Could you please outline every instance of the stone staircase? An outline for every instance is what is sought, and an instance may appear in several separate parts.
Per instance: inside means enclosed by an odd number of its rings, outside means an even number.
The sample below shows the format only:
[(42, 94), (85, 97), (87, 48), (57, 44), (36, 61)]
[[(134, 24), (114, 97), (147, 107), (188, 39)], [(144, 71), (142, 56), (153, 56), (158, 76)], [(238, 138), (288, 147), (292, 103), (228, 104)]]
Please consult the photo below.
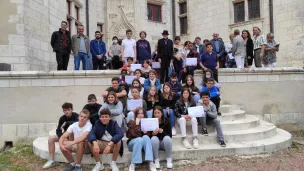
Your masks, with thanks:
[[(253, 115), (246, 115), (244, 111), (239, 109), (239, 107), (231, 105), (222, 105), (220, 109), (222, 116), (219, 116), (224, 134), (226, 145), (226, 147), (220, 147), (217, 141), (217, 137), (215, 129), (213, 126), (209, 126), (208, 129), (209, 135), (207, 136), (199, 135), (199, 149), (185, 149), (181, 144), (181, 137), (178, 125), (176, 126), (177, 132), (177, 136), (173, 136), (173, 147), (172, 158), (175, 160), (187, 160), (202, 159), (210, 157), (220, 156), (249, 155), (274, 152), (285, 149), (291, 146), (291, 134), (281, 129), (270, 123), (261, 120), (257, 117)], [(44, 159), (48, 159), (48, 137), (40, 137), (33, 141), (34, 153)], [(117, 163), (125, 164), (129, 164), (131, 159), (131, 153), (127, 148), (126, 144), (127, 138), (123, 137), (124, 147), (124, 153), (123, 157), (119, 157)], [(56, 145), (55, 160), (61, 162), (66, 162), (66, 160), (61, 152), (57, 143)], [(90, 154), (84, 154), (82, 162), (84, 164), (94, 164), (95, 162)], [(105, 163), (110, 161), (112, 156), (108, 155), (109, 156), (102, 156), (102, 159)], [(189, 141), (191, 138), (191, 126), (187, 126), (187, 130)], [(160, 157), (161, 160), (165, 160), (165, 152), (161, 150)], [(48, 134), (53, 135), (55, 134), (55, 129)], [(199, 131), (202, 129), (199, 125)]]

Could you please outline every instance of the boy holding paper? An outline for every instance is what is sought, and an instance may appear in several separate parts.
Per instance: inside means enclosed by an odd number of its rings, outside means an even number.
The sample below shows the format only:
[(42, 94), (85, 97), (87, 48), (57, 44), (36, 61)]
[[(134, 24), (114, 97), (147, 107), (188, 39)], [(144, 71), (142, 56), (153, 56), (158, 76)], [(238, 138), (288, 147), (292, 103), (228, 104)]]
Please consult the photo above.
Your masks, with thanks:
[(219, 143), (222, 147), (226, 147), (222, 130), (220, 123), (220, 122), (217, 118), (217, 112), (216, 107), (212, 101), (210, 101), (210, 96), (209, 92), (205, 91), (201, 93), (201, 99), (197, 104), (197, 106), (203, 106), (204, 108), (205, 113), (205, 117), (201, 117), (200, 120), (201, 123), (203, 128), (202, 131), (202, 132), (204, 135), (208, 135), (206, 124), (210, 124), (215, 125), (218, 137)]
[[(195, 50), (194, 45), (192, 42), (189, 42), (188, 47), (190, 51), (189, 52), (187, 56), (186, 55), (186, 60), (183, 65), (183, 69), (179, 72), (179, 81), (185, 80), (184, 79), (187, 74), (188, 75), (192, 75), (192, 76), (194, 75), (194, 71), (195, 71), (200, 60), (199, 53)], [(186, 61), (190, 58), (196, 58), (196, 64), (189, 63), (189, 61)]]

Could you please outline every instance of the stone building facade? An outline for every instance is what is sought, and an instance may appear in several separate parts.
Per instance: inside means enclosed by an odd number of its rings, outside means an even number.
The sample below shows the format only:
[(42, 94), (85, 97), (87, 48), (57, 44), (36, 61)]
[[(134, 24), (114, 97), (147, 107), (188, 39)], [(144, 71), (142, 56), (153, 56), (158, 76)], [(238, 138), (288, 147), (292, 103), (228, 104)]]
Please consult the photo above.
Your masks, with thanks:
[[(89, 34), (90, 38), (93, 39), (95, 30), (100, 30), (103, 34), (103, 39), (109, 47), (113, 36), (117, 36), (122, 40), (125, 35), (125, 30), (129, 29), (133, 30), (135, 39), (139, 38), (138, 33), (143, 30), (147, 32), (147, 39), (152, 43), (152, 49), (160, 37), (163, 29), (169, 30), (171, 39), (175, 34), (181, 36), (182, 41), (189, 40), (194, 40), (195, 36), (199, 36), (203, 39), (211, 39), (212, 32), (219, 32), (224, 41), (228, 42), (228, 36), (235, 28), (252, 30), (253, 25), (261, 28), (264, 34), (270, 33), (270, 26), (272, 25), (276, 41), (281, 42), (280, 51), (278, 54), (278, 66), (302, 66), (304, 57), (304, 1), (300, 0), (273, 0), (273, 5), (270, 9), (269, 0), (152, 0), (2, 0), (0, 10), (0, 26), (2, 33), (0, 40), (0, 63), (6, 63), (11, 64), (12, 70), (52, 70), (56, 69), (55, 55), (52, 51), (50, 44), (50, 39), (52, 32), (59, 29), (61, 21), (65, 20), (69, 22), (69, 28), (73, 35), (76, 33), (76, 25), (80, 23), (84, 25)], [(73, 69), (73, 58), (71, 55), (69, 69)], [(273, 25), (270, 21), (271, 16), (269, 11), (272, 7)], [(252, 13), (257, 14), (252, 18)], [(254, 8), (250, 7), (255, 4)]]

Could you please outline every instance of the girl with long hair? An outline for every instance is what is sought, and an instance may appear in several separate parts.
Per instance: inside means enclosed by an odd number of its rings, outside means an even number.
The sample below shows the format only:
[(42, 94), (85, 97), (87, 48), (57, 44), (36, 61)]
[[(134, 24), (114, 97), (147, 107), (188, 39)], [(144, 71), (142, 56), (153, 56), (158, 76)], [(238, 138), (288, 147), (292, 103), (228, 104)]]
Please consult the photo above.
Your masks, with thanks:
[(196, 104), (198, 101), (199, 99), (200, 101), (200, 93), (199, 89), (195, 86), (194, 78), (190, 75), (187, 75), (189, 76), (186, 76), (185, 80), (186, 82), (184, 86), (182, 87), (190, 90), (190, 94), (193, 98)]
[(146, 100), (147, 108), (147, 114), (148, 118), (152, 118), (152, 110), (155, 106), (160, 105), (160, 103), (158, 91), (155, 86), (151, 86), (151, 87), (148, 92), (148, 93), (144, 98), (145, 102)]

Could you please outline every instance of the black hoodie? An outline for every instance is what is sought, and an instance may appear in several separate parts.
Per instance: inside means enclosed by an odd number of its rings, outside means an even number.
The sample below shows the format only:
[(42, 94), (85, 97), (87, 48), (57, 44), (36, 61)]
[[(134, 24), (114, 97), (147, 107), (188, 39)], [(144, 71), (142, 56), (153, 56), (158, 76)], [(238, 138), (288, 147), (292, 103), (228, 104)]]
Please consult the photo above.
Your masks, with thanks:
[(65, 121), (66, 123), (64, 127), (64, 133), (68, 128), (69, 126), (73, 124), (73, 123), (78, 121), (78, 114), (74, 112), (73, 112), (71, 116), (69, 117), (68, 117), (65, 115), (61, 116), (59, 120), (58, 125), (56, 130), (56, 134), (58, 137), (59, 139), (63, 134), (61, 128), (62, 125)]

